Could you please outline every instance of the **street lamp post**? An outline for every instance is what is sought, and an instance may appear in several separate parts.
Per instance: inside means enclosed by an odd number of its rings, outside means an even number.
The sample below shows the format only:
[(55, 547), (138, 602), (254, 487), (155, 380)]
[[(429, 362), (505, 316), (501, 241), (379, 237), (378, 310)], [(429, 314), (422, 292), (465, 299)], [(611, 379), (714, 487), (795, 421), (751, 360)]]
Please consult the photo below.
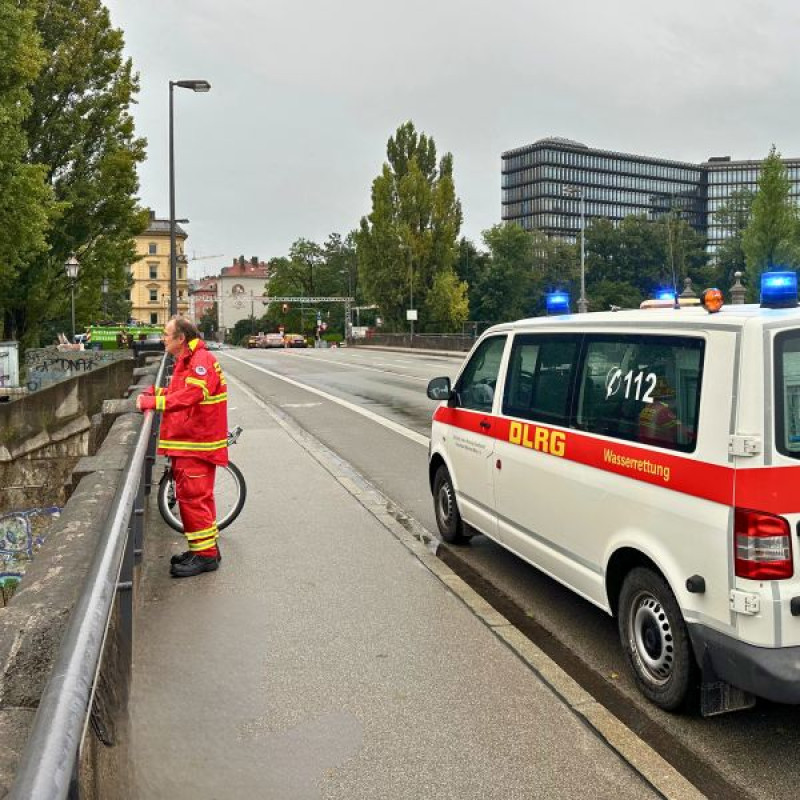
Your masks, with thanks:
[(571, 186), (564, 190), (566, 195), (579, 198), (580, 222), (580, 273), (581, 285), (580, 296), (578, 302), (578, 313), (587, 313), (588, 309), (588, 304), (585, 289), (585, 204), (584, 190), (579, 187)]
[(109, 289), (109, 282), (107, 278), (103, 278), (101, 285), (101, 289), (103, 305), (103, 316), (105, 322), (107, 319), (107, 297)]
[(195, 92), (208, 92), (211, 87), (210, 82), (203, 80), (181, 80), (169, 82), (169, 182), (170, 204), (170, 315), (177, 315), (177, 280), (175, 198), (174, 151), (174, 102), (173, 98), (175, 86), (190, 89)]
[(80, 264), (74, 254), (65, 262), (65, 270), (70, 281), (71, 291), (71, 316), (72, 338), (74, 343), (76, 330), (75, 319), (75, 286), (80, 267)]

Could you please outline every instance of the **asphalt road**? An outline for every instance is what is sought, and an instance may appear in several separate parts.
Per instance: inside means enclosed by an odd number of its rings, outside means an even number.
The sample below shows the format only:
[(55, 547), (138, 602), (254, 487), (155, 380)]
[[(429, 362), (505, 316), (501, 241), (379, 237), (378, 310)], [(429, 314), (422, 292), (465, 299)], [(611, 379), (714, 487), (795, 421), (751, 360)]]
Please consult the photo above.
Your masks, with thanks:
[[(459, 564), (508, 615), (515, 608), (521, 629), (526, 630), (596, 696), (711, 797), (795, 798), (800, 784), (800, 762), (796, 757), (800, 739), (798, 709), (760, 701), (754, 709), (706, 720), (697, 715), (667, 715), (644, 700), (632, 683), (622, 656), (614, 620), (481, 535), (464, 547), (444, 549), (443, 557), (458, 569)], [(411, 353), (354, 348), (325, 350), (230, 350), (219, 353), (225, 370), (289, 416), (353, 466), (405, 512), (431, 531), (436, 531), (427, 476), (427, 440), (434, 403), (424, 395), (428, 379), (441, 375), (455, 376), (462, 359)], [(236, 409), (230, 409), (231, 425), (236, 423)]]

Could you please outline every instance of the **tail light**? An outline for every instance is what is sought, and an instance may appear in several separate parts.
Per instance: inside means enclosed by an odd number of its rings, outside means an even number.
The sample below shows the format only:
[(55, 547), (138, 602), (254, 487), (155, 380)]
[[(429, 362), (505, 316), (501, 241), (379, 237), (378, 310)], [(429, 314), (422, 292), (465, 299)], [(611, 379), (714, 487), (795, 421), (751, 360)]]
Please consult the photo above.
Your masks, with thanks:
[(791, 578), (793, 574), (793, 565), (790, 529), (788, 521), (782, 517), (753, 510), (736, 508), (735, 512), (734, 525), (735, 559), (735, 573), (737, 577), (759, 580), (770, 580)]

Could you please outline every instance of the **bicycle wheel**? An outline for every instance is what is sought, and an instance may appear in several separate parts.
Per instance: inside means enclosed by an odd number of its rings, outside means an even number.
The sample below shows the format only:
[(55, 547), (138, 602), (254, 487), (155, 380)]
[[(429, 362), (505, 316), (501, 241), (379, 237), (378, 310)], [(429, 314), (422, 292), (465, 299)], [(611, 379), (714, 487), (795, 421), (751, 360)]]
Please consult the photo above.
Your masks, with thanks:
[[(246, 497), (246, 485), (242, 472), (231, 462), (225, 467), (216, 467), (214, 495), (216, 504), (218, 529), (222, 530), (229, 526), (238, 516), (244, 505)], [(158, 500), (158, 507), (164, 521), (179, 533), (184, 530), (176, 497), (173, 474), (169, 470), (164, 473), (159, 483)]]

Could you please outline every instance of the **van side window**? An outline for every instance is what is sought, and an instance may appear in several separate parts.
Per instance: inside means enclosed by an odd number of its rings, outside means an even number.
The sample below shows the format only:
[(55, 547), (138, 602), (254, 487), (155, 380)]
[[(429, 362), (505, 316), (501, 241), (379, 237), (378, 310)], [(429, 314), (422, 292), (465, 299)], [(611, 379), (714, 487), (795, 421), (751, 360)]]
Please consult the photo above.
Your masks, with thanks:
[(503, 407), (503, 414), (566, 426), (569, 420), (569, 407), (570, 393), (581, 337), (572, 335), (559, 336), (517, 335), (514, 341), (511, 353)]
[(639, 443), (687, 452), (695, 450), (704, 349), (704, 340), (687, 337), (631, 336), (587, 336), (581, 376), (579, 382), (575, 426), (586, 431)]
[(462, 408), (490, 413), (492, 409), (494, 394), (506, 340), (506, 336), (494, 336), (486, 339), (478, 346), (461, 375), (455, 388), (459, 401), (458, 405)]
[(783, 454), (795, 458), (800, 458), (800, 332), (793, 330), (776, 335), (775, 343), (775, 403), (776, 425), (776, 443), (778, 451)]

